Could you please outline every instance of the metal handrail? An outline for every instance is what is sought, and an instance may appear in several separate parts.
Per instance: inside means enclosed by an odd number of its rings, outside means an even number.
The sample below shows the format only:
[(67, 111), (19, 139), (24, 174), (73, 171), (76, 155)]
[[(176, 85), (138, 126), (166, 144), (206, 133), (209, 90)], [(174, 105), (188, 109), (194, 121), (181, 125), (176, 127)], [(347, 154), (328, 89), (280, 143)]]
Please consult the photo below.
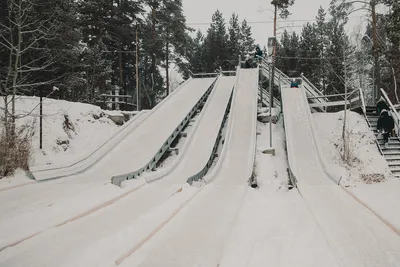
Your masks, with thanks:
[(308, 79), (309, 78), (306, 78), (302, 73), (301, 77), (302, 75), (303, 81), (304, 79), (306, 83), (311, 86), (314, 90), (315, 91), (319, 94), (319, 95), (324, 96), (324, 95), (320, 90), (316, 88), (314, 84), (311, 83)]
[(359, 94), (361, 99), (362, 105), (362, 110), (365, 115), (366, 115), (366, 108), (364, 94), (362, 89), (360, 86), (359, 90)]
[[(270, 96), (268, 90), (265, 89), (260, 86), (259, 87), (259, 95), (262, 96), (260, 95), (267, 97), (263, 100), (265, 100), (265, 102), (269, 104), (269, 98)], [(281, 107), (280, 100), (275, 97), (274, 98), (274, 102), (277, 107), (281, 109)]]

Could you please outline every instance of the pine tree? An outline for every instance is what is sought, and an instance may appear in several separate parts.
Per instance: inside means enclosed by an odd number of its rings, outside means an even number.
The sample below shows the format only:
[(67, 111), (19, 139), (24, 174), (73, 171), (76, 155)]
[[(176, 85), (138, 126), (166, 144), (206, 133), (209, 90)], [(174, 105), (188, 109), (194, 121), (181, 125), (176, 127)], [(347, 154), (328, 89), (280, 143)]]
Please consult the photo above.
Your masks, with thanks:
[(170, 61), (178, 59), (184, 57), (187, 52), (187, 47), (189, 43), (189, 38), (187, 32), (189, 29), (186, 24), (186, 19), (183, 14), (182, 1), (180, 0), (163, 0), (160, 5), (157, 14), (159, 25), (158, 27), (159, 33), (163, 41), (163, 45), (165, 48), (165, 60), (166, 82), (166, 86), (167, 96), (169, 93), (169, 69)]
[(327, 77), (327, 94), (344, 93), (344, 82), (343, 77), (345, 76), (344, 71), (345, 70), (344, 53), (348, 55), (351, 48), (350, 43), (345, 31), (345, 26), (348, 20), (348, 16), (346, 10), (345, 11), (346, 6), (340, 5), (336, 5), (336, 1), (332, 0), (330, 8), (330, 14), (332, 18), (330, 20), (327, 24), (327, 36), (330, 41), (330, 43), (327, 47), (326, 55), (327, 59), (329, 73)]
[(289, 7), (293, 5), (295, 0), (272, 0), (271, 4), (275, 6), (280, 12), (280, 17), (284, 19), (286, 19), (290, 14), (290, 12), (288, 10)]
[(219, 69), (220, 67), (225, 68), (229, 67), (228, 44), (228, 37), (226, 33), (226, 26), (221, 12), (218, 9), (214, 14), (212, 18), (212, 22), (210, 27), (207, 32), (207, 35), (205, 39), (204, 46), (206, 66), (206, 72), (213, 72)]
[(234, 69), (237, 66), (238, 62), (238, 58), (241, 52), (240, 49), (240, 43), (241, 33), (238, 15), (234, 13), (233, 13), (231, 18), (229, 22), (229, 36), (228, 45), (229, 53), (230, 69)]
[(317, 26), (307, 23), (303, 28), (301, 35), (300, 43), (299, 47), (299, 51), (298, 53), (300, 58), (299, 67), (300, 71), (304, 73), (304, 74), (313, 84), (318, 85), (320, 84), (320, 77), (318, 71), (320, 66), (317, 61), (320, 55)]
[(244, 20), (241, 25), (240, 33), (241, 31), (240, 40), (240, 49), (242, 57), (254, 51), (254, 44), (255, 42), (252, 36), (251, 26), (249, 26), (246, 20)]
[(326, 78), (327, 72), (325, 56), (326, 52), (326, 48), (329, 43), (327, 36), (327, 32), (326, 13), (322, 6), (318, 9), (318, 14), (316, 18), (316, 24), (317, 36), (319, 55), (318, 54), (319, 60), (316, 60), (318, 67), (316, 71), (316, 75), (320, 78), (319, 82), (315, 84), (318, 87), (320, 87), (322, 92), (325, 92), (326, 82)]
[(389, 69), (390, 67), (388, 78), (391, 82), (386, 85), (385, 89), (388, 91), (389, 95), (393, 101), (399, 102), (400, 97), (399, 93), (400, 87), (400, 45), (399, 47), (400, 39), (400, 3), (397, 1), (389, 1), (386, 3), (390, 8), (391, 12), (387, 15), (386, 22), (384, 26), (386, 31), (387, 37), (387, 42), (388, 46), (385, 55), (386, 61), (390, 64)]
[(204, 42), (204, 38), (203, 34), (199, 31), (197, 31), (196, 37), (192, 40), (192, 44), (189, 46), (192, 47), (192, 48), (190, 52), (189, 62), (191, 69), (192, 73), (199, 73), (204, 72), (206, 71), (206, 67), (204, 59), (204, 51), (203, 53), (204, 46), (203, 48)]

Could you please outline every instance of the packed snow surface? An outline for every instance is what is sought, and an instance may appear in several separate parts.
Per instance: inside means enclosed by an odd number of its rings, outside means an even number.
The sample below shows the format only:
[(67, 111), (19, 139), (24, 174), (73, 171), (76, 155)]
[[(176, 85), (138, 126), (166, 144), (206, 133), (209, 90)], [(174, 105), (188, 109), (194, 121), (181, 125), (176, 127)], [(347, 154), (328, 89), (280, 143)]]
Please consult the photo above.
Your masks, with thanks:
[[(366, 123), (365, 118), (358, 114), (353, 112), (348, 112), (348, 118), (350, 145), (350, 163), (344, 163), (341, 156), (342, 142), (342, 129), (344, 112), (337, 113), (321, 113), (313, 115), (318, 133), (318, 137), (323, 148), (325, 158), (342, 178), (341, 183), (365, 205), (400, 233), (400, 192), (400, 180), (393, 177), (386, 161), (379, 152), (375, 142), (375, 136)], [(377, 180), (373, 182), (367, 177), (377, 177)]]
[(293, 88), (282, 88), (282, 94), (284, 106), (286, 136), (287, 140), (290, 167), (298, 182), (298, 188), (307, 206), (313, 214), (319, 226), (323, 232), (340, 266), (400, 266), (400, 239), (396, 232), (374, 215), (364, 206), (337, 185), (338, 178), (333, 171), (329, 170), (330, 166), (322, 156), (322, 152), (319, 146), (317, 135), (305, 93), (303, 89), (294, 91)]

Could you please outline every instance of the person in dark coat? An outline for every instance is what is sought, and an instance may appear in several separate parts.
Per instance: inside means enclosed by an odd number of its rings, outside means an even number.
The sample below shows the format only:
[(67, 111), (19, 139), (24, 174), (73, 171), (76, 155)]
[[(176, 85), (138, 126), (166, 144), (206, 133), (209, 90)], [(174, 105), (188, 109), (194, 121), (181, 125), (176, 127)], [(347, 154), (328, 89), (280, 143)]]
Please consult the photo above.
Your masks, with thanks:
[(382, 97), (381, 96), (376, 105), (376, 108), (377, 114), (381, 114), (382, 110), (389, 110), (389, 108), (384, 98)]
[(382, 109), (380, 116), (378, 120), (377, 127), (378, 131), (381, 131), (383, 134), (383, 138), (385, 143), (385, 147), (387, 147), (390, 133), (393, 131), (394, 127), (394, 121), (392, 117), (389, 114), (388, 110), (384, 109), (383, 111)]
[(263, 53), (259, 46), (256, 46), (255, 57), (256, 61), (261, 61), (263, 56)]

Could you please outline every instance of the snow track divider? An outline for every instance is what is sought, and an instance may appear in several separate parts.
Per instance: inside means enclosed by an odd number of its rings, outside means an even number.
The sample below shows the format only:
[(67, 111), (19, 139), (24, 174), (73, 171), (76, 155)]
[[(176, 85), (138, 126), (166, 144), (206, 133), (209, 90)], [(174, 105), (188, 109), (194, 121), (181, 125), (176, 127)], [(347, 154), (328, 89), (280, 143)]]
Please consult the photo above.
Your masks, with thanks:
[[(210, 95), (204, 106), (202, 111), (199, 116), (196, 120), (193, 126), (192, 134), (187, 138), (189, 138), (184, 144), (180, 150), (179, 156), (175, 159), (173, 163), (164, 169), (160, 170), (160, 172), (156, 172), (154, 176), (150, 175), (149, 177), (145, 177), (146, 183), (151, 183), (159, 180), (171, 174), (178, 166), (180, 162), (187, 154), (187, 150), (193, 139), (196, 134), (197, 130), (203, 119), (208, 109), (208, 108), (212, 101), (213, 96), (216, 92), (222, 79), (223, 75), (222, 74), (214, 86), (213, 92)], [(212, 152), (210, 155), (210, 159), (211, 163), (207, 163), (207, 164), (201, 172), (203, 173), (203, 176), (197, 174), (194, 176), (199, 176), (203, 177), (207, 172), (210, 168), (213, 160), (214, 160), (216, 151), (218, 147), (218, 145), (222, 138), (222, 132), (224, 124), (228, 117), (233, 95), (233, 89), (231, 95), (227, 105), (223, 120), (222, 120), (217, 139), (215, 140), (215, 144)], [(194, 180), (190, 179), (192, 178), (187, 178), (189, 183)], [(205, 168), (207, 171), (203, 172)]]
[(227, 120), (229, 116), (232, 102), (233, 94), (235, 92), (232, 92), (229, 102), (226, 108), (224, 118), (221, 123), (217, 139), (216, 138), (215, 143), (213, 149), (213, 150), (207, 163), (202, 170), (198, 173), (188, 178), (188, 183), (191, 184), (195, 181), (198, 181), (202, 179), (207, 173), (211, 167), (216, 156), (217, 150), (223, 136), (222, 131)]
[(117, 133), (89, 155), (84, 158), (66, 166), (62, 166), (45, 168), (37, 168), (33, 167), (29, 173), (28, 171), (28, 175), (31, 179), (43, 182), (53, 180), (78, 174), (82, 173), (94, 166), (97, 163), (118, 144), (126, 138), (130, 133), (136, 129), (159, 109), (170, 99), (173, 97), (189, 83), (194, 79), (189, 78), (168, 96), (164, 99), (155, 107), (151, 110), (143, 110), (133, 118)]
[(214, 81), (209, 88), (181, 122), (170, 135), (169, 137), (160, 148), (154, 156), (146, 165), (141, 168), (137, 170), (132, 172), (114, 176), (111, 179), (112, 184), (120, 186), (123, 181), (132, 179), (136, 179), (142, 174), (147, 171), (151, 171), (154, 170), (157, 164), (166, 151), (168, 150), (173, 142), (182, 131), (190, 120), (196, 115), (197, 111), (201, 105), (205, 102), (211, 93), (215, 85), (218, 80), (219, 75)]

